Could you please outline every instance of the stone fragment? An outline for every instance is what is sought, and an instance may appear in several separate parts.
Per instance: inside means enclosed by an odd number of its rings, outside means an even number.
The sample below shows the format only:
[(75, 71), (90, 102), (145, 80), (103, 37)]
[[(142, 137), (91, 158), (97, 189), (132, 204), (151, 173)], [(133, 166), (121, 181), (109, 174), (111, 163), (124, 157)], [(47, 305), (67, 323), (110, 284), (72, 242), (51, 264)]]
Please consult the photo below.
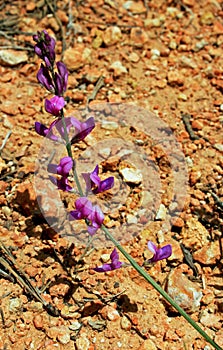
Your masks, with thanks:
[(132, 45), (134, 46), (141, 47), (146, 43), (148, 42), (148, 36), (147, 32), (140, 28), (137, 28), (135, 27), (131, 29), (130, 36), (130, 40)]
[(72, 48), (71, 47), (69, 48), (65, 51), (63, 61), (67, 67), (68, 70), (70, 71), (74, 71), (80, 68), (86, 64), (91, 62), (91, 51), (89, 48), (85, 48), (82, 46), (78, 47)]
[(107, 305), (101, 309), (100, 312), (100, 313), (104, 319), (107, 319), (111, 321), (115, 321), (119, 319), (120, 317), (120, 316), (117, 310), (111, 306), (109, 305)]
[(116, 26), (109, 26), (111, 27), (107, 27), (103, 35), (103, 40), (106, 46), (110, 46), (115, 44), (119, 42), (122, 37), (122, 34), (120, 28)]
[(140, 57), (137, 53), (133, 52), (129, 55), (129, 60), (132, 62), (137, 63), (140, 59)]
[(110, 254), (102, 254), (100, 258), (103, 263), (107, 263), (110, 259)]
[(193, 185), (198, 182), (198, 181), (201, 177), (202, 174), (201, 173), (199, 170), (195, 171), (197, 170), (192, 170), (189, 176), (191, 186), (192, 185)]
[(10, 298), (9, 307), (9, 311), (13, 313), (15, 313), (21, 310), (23, 305), (23, 303), (21, 299), (19, 298), (12, 298), (11, 300)]
[(201, 299), (203, 295), (201, 290), (198, 284), (189, 280), (186, 276), (182, 273), (181, 268), (176, 268), (170, 272), (167, 282), (166, 289), (167, 292), (174, 301), (187, 312), (190, 313), (194, 312), (199, 309)]
[(158, 349), (154, 343), (151, 339), (146, 339), (142, 345), (138, 348), (136, 349), (139, 350), (156, 350)]
[(42, 315), (38, 315), (38, 313), (33, 319), (33, 323), (36, 329), (42, 329), (44, 328), (43, 319)]
[(215, 18), (212, 12), (208, 11), (206, 12), (205, 12), (201, 15), (200, 19), (200, 23), (203, 25), (212, 25), (214, 21)]
[(103, 120), (101, 124), (101, 126), (103, 129), (110, 130), (114, 130), (118, 129), (118, 123), (113, 121), (105, 120)]
[(143, 178), (141, 173), (139, 169), (129, 168), (124, 168), (119, 170), (120, 174), (123, 176), (123, 180), (126, 182), (130, 183), (137, 184), (141, 183)]
[(117, 61), (113, 62), (110, 66), (110, 69), (114, 71), (114, 76), (117, 77), (123, 74), (129, 73), (128, 72), (125, 66), (122, 65), (121, 61)]
[(183, 93), (179, 93), (177, 97), (179, 101), (180, 100), (183, 101), (187, 101), (187, 95)]
[(70, 286), (66, 283), (59, 283), (54, 285), (48, 290), (50, 290), (50, 294), (51, 296), (55, 296), (59, 297), (61, 296), (65, 296), (69, 290)]
[(120, 321), (121, 327), (124, 331), (125, 330), (129, 331), (130, 330), (132, 325), (131, 324), (130, 320), (125, 316), (124, 315), (121, 319), (121, 323)]
[(128, 11), (132, 12), (133, 14), (142, 13), (146, 12), (146, 9), (142, 1), (138, 1), (128, 0), (130, 1), (126, 1), (123, 5), (123, 8), (127, 10)]
[(167, 77), (168, 83), (171, 85), (177, 85), (182, 86), (184, 83), (184, 77), (179, 71), (175, 70), (172, 70), (168, 72)]
[(197, 68), (197, 64), (190, 58), (186, 56), (182, 55), (184, 56), (181, 56), (180, 61), (180, 63), (182, 67), (186, 67), (193, 68), (193, 69)]
[(75, 321), (73, 322), (69, 325), (69, 329), (73, 331), (76, 331), (80, 329), (82, 325), (79, 321)]
[(136, 216), (131, 214), (127, 214), (126, 219), (128, 224), (137, 224), (138, 220)]
[(28, 58), (27, 54), (23, 51), (9, 50), (0, 50), (0, 63), (1, 65), (10, 66), (14, 66), (18, 65), (22, 63), (27, 63), (28, 59)]
[(159, 208), (156, 214), (156, 215), (155, 219), (158, 220), (163, 220), (167, 217), (166, 216), (167, 209), (164, 204), (161, 203)]
[(209, 242), (209, 233), (205, 227), (195, 218), (191, 218), (186, 221), (185, 225), (182, 229), (181, 233), (184, 244), (187, 248), (199, 249)]
[(211, 328), (220, 329), (222, 328), (221, 323), (221, 317), (219, 315), (215, 315), (215, 314), (209, 312), (208, 309), (205, 309), (201, 312), (199, 321), (205, 326)]
[(66, 326), (55, 326), (51, 327), (46, 330), (47, 336), (55, 341), (57, 340), (62, 344), (68, 344), (70, 340), (70, 331), (68, 327)]
[(217, 241), (213, 241), (215, 242), (210, 242), (204, 246), (200, 249), (194, 252), (193, 257), (194, 259), (202, 264), (207, 265), (215, 264), (216, 262), (220, 257), (220, 253), (219, 242)]

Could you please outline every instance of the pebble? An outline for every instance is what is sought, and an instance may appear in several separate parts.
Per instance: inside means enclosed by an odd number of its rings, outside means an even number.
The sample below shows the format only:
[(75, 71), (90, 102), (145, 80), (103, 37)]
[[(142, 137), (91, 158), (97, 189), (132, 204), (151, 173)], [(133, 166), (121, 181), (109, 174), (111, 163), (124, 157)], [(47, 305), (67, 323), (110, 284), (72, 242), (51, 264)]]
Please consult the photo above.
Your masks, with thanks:
[(167, 75), (167, 79), (169, 84), (172, 85), (183, 85), (184, 83), (184, 76), (180, 74), (177, 70), (171, 70), (173, 71), (169, 71)]
[(144, 2), (139, 1), (135, 1), (129, 0), (130, 1), (126, 1), (123, 5), (123, 8), (135, 14), (140, 13), (145, 13), (146, 11), (145, 7), (143, 3)]
[(143, 178), (141, 173), (139, 169), (129, 168), (124, 168), (119, 170), (120, 174), (122, 175), (125, 182), (129, 183), (138, 184), (142, 182)]
[(189, 280), (186, 276), (182, 273), (181, 268), (176, 268), (170, 272), (167, 282), (166, 289), (167, 293), (172, 297), (176, 303), (186, 311), (189, 313), (191, 313), (199, 309), (201, 299), (203, 295), (201, 290), (198, 284)]
[(117, 310), (111, 306), (109, 305), (107, 305), (101, 309), (100, 312), (101, 316), (105, 319), (107, 319), (111, 321), (115, 321), (119, 319), (120, 317), (120, 316)]
[(76, 350), (87, 350), (89, 348), (90, 344), (90, 342), (88, 338), (87, 339), (87, 335), (86, 333), (82, 333), (76, 340)]
[(140, 59), (140, 57), (137, 53), (133, 52), (129, 55), (129, 60), (132, 62), (137, 63)]
[(124, 315), (121, 319), (120, 324), (122, 329), (125, 330), (129, 331), (130, 330), (132, 326), (130, 320), (125, 316)]
[(19, 298), (12, 298), (11, 300), (10, 298), (9, 306), (9, 310), (13, 313), (20, 311), (22, 308), (22, 304), (23, 306), (22, 300)]
[(69, 329), (73, 331), (76, 331), (80, 329), (82, 325), (79, 321), (75, 321), (73, 322), (69, 325)]
[(183, 93), (179, 93), (181, 94), (178, 94), (177, 98), (179, 99), (177, 100), (187, 101), (187, 95)]
[(148, 36), (147, 32), (140, 28), (137, 28), (135, 27), (131, 29), (130, 36), (131, 44), (134, 46), (141, 47), (146, 43), (148, 42)]
[(209, 243), (204, 245), (201, 249), (195, 251), (193, 255), (194, 260), (195, 260), (201, 263), (201, 264), (208, 265), (215, 264), (218, 259), (220, 258), (220, 255), (219, 242), (217, 241), (213, 242), (209, 242)]
[(42, 329), (44, 328), (43, 319), (42, 315), (38, 315), (38, 313), (33, 319), (33, 323), (36, 329)]
[(212, 25), (214, 21), (215, 18), (212, 12), (208, 11), (209, 12), (205, 12), (201, 15), (200, 19), (200, 23), (203, 25)]
[(57, 340), (62, 344), (68, 344), (70, 340), (70, 331), (68, 327), (66, 326), (54, 326), (46, 330), (47, 336), (55, 341), (56, 340)]
[(77, 47), (73, 48), (71, 47), (69, 48), (65, 51), (63, 60), (68, 70), (73, 71), (74, 71), (80, 68), (86, 64), (91, 62), (91, 50), (88, 48), (84, 48), (81, 46), (82, 47)]
[(138, 220), (136, 216), (131, 214), (127, 214), (126, 217), (127, 223), (130, 224), (137, 224)]
[(110, 66), (110, 69), (114, 71), (114, 76), (118, 77), (119, 76), (123, 74), (127, 74), (128, 72), (126, 68), (126, 67), (123, 66), (121, 62), (122, 61), (117, 61), (113, 62)]
[(105, 120), (103, 120), (101, 124), (101, 128), (105, 129), (106, 130), (114, 130), (118, 129), (119, 126), (117, 122)]
[(221, 317), (212, 313), (209, 312), (208, 309), (205, 309), (201, 312), (199, 321), (205, 326), (210, 328), (221, 329)]
[(111, 149), (109, 148), (102, 148), (104, 149), (99, 149), (98, 151), (99, 155), (105, 159), (109, 157), (111, 153)]
[(151, 339), (146, 339), (142, 345), (138, 348), (136, 349), (139, 350), (156, 350), (158, 349), (154, 343)]
[(180, 63), (182, 67), (186, 67), (193, 68), (193, 69), (197, 68), (197, 64), (191, 59), (188, 57), (183, 55), (182, 57), (181, 55), (180, 62)]
[(3, 206), (2, 209), (2, 213), (7, 217), (11, 215), (11, 209), (7, 206)]
[(0, 64), (12, 67), (18, 65), (22, 63), (27, 63), (28, 61), (28, 57), (26, 53), (24, 52), (12, 50), (0, 50)]
[(110, 259), (110, 254), (102, 254), (100, 258), (103, 263), (107, 263)]
[(182, 229), (181, 233), (184, 244), (186, 247), (195, 249), (199, 249), (203, 246), (209, 242), (209, 233), (205, 227), (195, 218), (191, 218), (187, 220), (185, 225)]
[(109, 26), (111, 27), (107, 27), (103, 35), (103, 40), (106, 46), (110, 46), (115, 44), (119, 42), (122, 37), (122, 34), (120, 28), (116, 26)]
[(167, 209), (164, 204), (161, 203), (159, 208), (156, 214), (156, 215), (155, 219), (158, 220), (163, 220), (167, 217), (166, 216)]

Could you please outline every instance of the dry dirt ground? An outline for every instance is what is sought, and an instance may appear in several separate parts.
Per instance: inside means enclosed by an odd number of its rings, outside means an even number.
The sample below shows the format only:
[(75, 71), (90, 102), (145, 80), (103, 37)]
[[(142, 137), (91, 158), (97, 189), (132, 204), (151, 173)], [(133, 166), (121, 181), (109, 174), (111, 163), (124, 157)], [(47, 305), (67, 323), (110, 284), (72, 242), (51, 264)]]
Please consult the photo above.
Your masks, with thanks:
[[(1, 244), (0, 271), (0, 350), (42, 349), (113, 350), (166, 350), (212, 349), (201, 336), (181, 317), (130, 267), (102, 274), (94, 272), (92, 268), (106, 260), (112, 249), (106, 247), (89, 251), (83, 257), (84, 245), (49, 227), (36, 201), (35, 169), (43, 139), (34, 132), (34, 123), (37, 119), (48, 126), (52, 120), (44, 110), (44, 98), (51, 96), (35, 81), (40, 61), (34, 54), (32, 35), (44, 28), (57, 39), (57, 56), (62, 56), (70, 71), (68, 84), (66, 114), (71, 115), (85, 107), (100, 78), (103, 83), (90, 105), (91, 111), (99, 110), (111, 123), (100, 121), (85, 145), (82, 141), (74, 150), (76, 157), (89, 149), (93, 142), (102, 142), (94, 152), (100, 155), (104, 172), (113, 173), (118, 182), (117, 187), (106, 201), (112, 203), (112, 213), (107, 212), (106, 225), (121, 232), (123, 226), (139, 223), (137, 235), (126, 236), (125, 248), (140, 265), (150, 256), (146, 246), (148, 239), (161, 246), (171, 242), (174, 254), (168, 259), (145, 268), (213, 339), (223, 348), (223, 292), (222, 219), (223, 201), (222, 170), (223, 76), (223, 4), (221, 0), (156, 0), (134, 1), (114, 0), (58, 1), (54, 0), (26, 1), (0, 1), (0, 134), (1, 138), (0, 161)], [(130, 167), (126, 143), (107, 146), (108, 137), (123, 140), (134, 146), (137, 153), (142, 153), (149, 169), (144, 168), (143, 178), (151, 180), (143, 198), (144, 214), (137, 218), (143, 187), (136, 181), (125, 181), (122, 171), (123, 167)], [(170, 150), (162, 146), (168, 134), (175, 139), (182, 152), (187, 168), (184, 172), (189, 183), (182, 186), (176, 183), (181, 170), (173, 169)], [(156, 121), (162, 126), (168, 126), (166, 134), (154, 140), (154, 129), (150, 125)], [(177, 198), (185, 193), (182, 211), (178, 207)], [(71, 209), (74, 200), (62, 198), (66, 206)], [(29, 282), (40, 292), (38, 297)], [(164, 229), (166, 219), (170, 224), (168, 229)]]

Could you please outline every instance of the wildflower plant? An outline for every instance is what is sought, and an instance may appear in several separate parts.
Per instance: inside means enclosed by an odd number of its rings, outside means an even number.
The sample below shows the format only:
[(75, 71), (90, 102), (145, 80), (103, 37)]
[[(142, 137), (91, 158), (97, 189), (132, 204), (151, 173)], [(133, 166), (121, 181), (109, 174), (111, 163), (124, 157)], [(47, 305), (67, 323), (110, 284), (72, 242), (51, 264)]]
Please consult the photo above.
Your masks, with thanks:
[[(62, 191), (75, 193), (77, 197), (74, 203), (74, 209), (69, 212), (67, 216), (69, 222), (83, 220), (90, 237), (95, 237), (102, 232), (115, 246), (110, 256), (110, 262), (94, 268), (96, 272), (101, 273), (122, 268), (129, 265), (133, 267), (137, 272), (163, 296), (168, 303), (169, 303), (217, 350), (222, 350), (199, 326), (153, 279), (142, 266), (141, 266), (129, 255), (121, 244), (114, 237), (104, 224), (105, 216), (100, 206), (94, 202), (91, 198), (100, 194), (113, 188), (114, 184), (114, 177), (111, 176), (102, 180), (99, 174), (99, 164), (95, 165), (94, 169), (89, 172), (83, 172), (79, 175), (77, 172), (77, 162), (74, 158), (72, 150), (72, 146), (86, 139), (95, 127), (95, 119), (91, 115), (84, 123), (74, 117), (65, 117), (64, 110), (66, 103), (63, 96), (66, 91), (68, 82), (68, 70), (63, 62), (56, 62), (55, 48), (56, 42), (45, 30), (36, 34), (33, 38), (36, 43), (34, 49), (35, 53), (41, 58), (42, 62), (37, 74), (37, 78), (40, 84), (55, 96), (45, 100), (45, 110), (55, 118), (51, 122), (48, 127), (37, 121), (35, 124), (35, 130), (41, 136), (55, 143), (59, 143), (64, 145), (66, 149), (67, 155), (62, 157), (58, 164), (49, 162), (47, 168), (49, 175), (49, 179), (55, 188)], [(172, 253), (172, 248), (169, 244), (159, 248), (154, 243), (149, 240), (147, 248), (153, 253), (153, 257), (144, 264), (156, 263), (161, 260), (170, 257)], [(119, 258), (118, 250), (128, 260), (129, 264), (122, 262)], [(70, 175), (73, 175), (73, 181), (70, 181)], [(84, 189), (82, 183), (86, 184)], [(81, 175), (82, 181), (79, 180)]]

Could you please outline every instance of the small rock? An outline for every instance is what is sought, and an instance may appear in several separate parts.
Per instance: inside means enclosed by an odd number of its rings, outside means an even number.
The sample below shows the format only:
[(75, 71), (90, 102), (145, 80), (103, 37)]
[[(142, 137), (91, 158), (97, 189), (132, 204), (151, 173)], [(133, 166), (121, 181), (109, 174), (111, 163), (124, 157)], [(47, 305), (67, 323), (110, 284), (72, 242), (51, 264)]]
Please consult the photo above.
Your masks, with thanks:
[(219, 242), (217, 241), (213, 242), (210, 242), (204, 246), (200, 249), (194, 252), (193, 257), (194, 259), (202, 264), (207, 265), (215, 264), (217, 260), (220, 256)]
[(197, 181), (201, 178), (201, 174), (202, 175), (200, 171), (192, 170), (189, 176), (191, 186), (192, 185), (193, 185), (197, 182), (199, 182)]
[(80, 329), (82, 325), (79, 321), (75, 321), (73, 322), (69, 325), (69, 329), (73, 331), (76, 331)]
[(120, 316), (117, 310), (111, 306), (109, 305), (107, 305), (101, 309), (100, 313), (104, 319), (107, 319), (111, 321), (115, 321), (120, 318)]
[(114, 75), (117, 77), (123, 74), (127, 74), (128, 72), (126, 68), (127, 67), (124, 67), (120, 61), (116, 61), (114, 62), (110, 65), (110, 69), (114, 71)]
[(14, 313), (20, 311), (22, 309), (23, 303), (21, 299), (19, 298), (12, 298), (11, 300), (10, 298), (9, 307), (10, 312)]
[(130, 36), (131, 44), (134, 46), (141, 47), (146, 43), (148, 42), (148, 36), (147, 32), (140, 28), (137, 28), (135, 27), (131, 29)]
[(77, 306), (73, 305), (64, 305), (62, 309), (61, 310), (61, 316), (66, 319), (70, 319), (71, 318), (73, 319), (79, 317), (79, 313), (77, 312), (78, 308)]
[(172, 39), (169, 43), (168, 47), (173, 50), (175, 50), (177, 47), (177, 42), (173, 40)]
[(55, 341), (57, 340), (62, 344), (68, 344), (70, 340), (70, 331), (68, 327), (66, 326), (53, 326), (46, 330), (47, 336)]
[(138, 184), (142, 182), (143, 178), (141, 173), (139, 169), (129, 168), (124, 168), (119, 170), (120, 174), (122, 175), (125, 182), (130, 183)]
[(63, 60), (66, 65), (68, 70), (73, 71), (74, 71), (80, 68), (86, 64), (91, 62), (91, 51), (89, 48), (85, 48), (81, 46), (82, 47), (69, 48), (65, 51)]
[(11, 215), (11, 209), (7, 206), (3, 206), (2, 209), (2, 213), (7, 217)]
[(135, 1), (129, 0), (130, 1), (126, 1), (123, 5), (124, 6), (122, 7), (128, 11), (132, 12), (134, 14), (141, 13), (145, 13), (146, 11), (145, 7), (143, 3), (144, 2), (139, 1)]
[(197, 65), (193, 60), (186, 56), (181, 56), (180, 61), (181, 66), (186, 67), (193, 68), (193, 69), (197, 68)]
[(28, 57), (26, 53), (21, 51), (9, 50), (0, 50), (0, 64), (7, 66), (14, 66), (18, 65), (22, 63), (27, 63), (28, 61)]
[(215, 18), (212, 12), (208, 11), (209, 12), (205, 12), (201, 15), (200, 22), (203, 25), (212, 25), (214, 21)]
[(178, 94), (177, 98), (179, 99), (177, 100), (187, 101), (187, 95), (183, 93), (179, 93), (181, 94)]
[(137, 224), (138, 220), (136, 216), (131, 214), (127, 214), (126, 219), (128, 224)]
[(222, 328), (221, 323), (221, 317), (217, 315), (210, 313), (207, 309), (203, 309), (205, 310), (202, 310), (199, 321), (205, 326), (211, 328), (221, 329)]
[(103, 35), (103, 40), (106, 46), (110, 46), (115, 44), (119, 42), (122, 37), (122, 34), (120, 28), (116, 26), (111, 26), (107, 28), (106, 29)]
[(153, 341), (150, 339), (146, 339), (144, 342), (137, 350), (157, 350), (157, 348)]
[(130, 330), (132, 325), (131, 324), (130, 320), (125, 316), (124, 315), (121, 319), (121, 323), (120, 321), (121, 327), (124, 331), (125, 330), (129, 331)]
[(163, 220), (167, 217), (166, 216), (167, 209), (164, 204), (161, 203), (159, 208), (156, 214), (156, 215), (155, 219), (158, 220)]
[(107, 263), (110, 259), (110, 254), (102, 254), (100, 258), (103, 263)]
[(54, 285), (49, 289), (50, 291), (50, 295), (53, 296), (64, 296), (68, 293), (70, 286), (66, 283), (59, 283), (55, 285)]
[(140, 59), (140, 57), (137, 53), (133, 52), (129, 55), (129, 60), (132, 62), (137, 63)]
[(194, 282), (190, 281), (182, 272), (180, 268), (176, 268), (170, 272), (167, 282), (166, 289), (167, 293), (173, 298), (176, 303), (186, 311), (189, 313), (191, 313), (199, 309), (201, 299), (203, 295), (199, 285)]
[(101, 128), (108, 130), (115, 130), (119, 128), (117, 127), (119, 127), (117, 122), (105, 120), (103, 120), (101, 124)]
[(203, 123), (202, 122), (197, 120), (193, 120), (191, 124), (192, 128), (196, 130), (202, 130), (203, 128)]
[(169, 71), (167, 77), (168, 83), (171, 85), (178, 85), (180, 86), (184, 84), (184, 76), (180, 74), (177, 70), (171, 70), (173, 71)]
[(223, 144), (219, 144), (217, 143), (213, 145), (215, 149), (220, 150), (218, 151), (223, 152)]
[(85, 350), (89, 348), (90, 344), (90, 342), (88, 338), (87, 339), (87, 335), (86, 333), (82, 333), (76, 340), (76, 350)]
[(195, 250), (197, 250), (201, 248), (206, 244), (209, 242), (209, 233), (205, 227), (195, 218), (191, 218), (186, 221), (186, 222), (181, 232), (181, 236), (185, 246), (188, 248), (192, 248)]
[(33, 320), (33, 323), (36, 329), (42, 329), (44, 328), (43, 319), (42, 315), (36, 315)]
[(99, 155), (105, 159), (106, 159), (110, 156), (111, 152), (111, 149), (109, 148), (102, 148), (104, 149), (99, 149), (98, 152)]
[(202, 41), (197, 42), (193, 50), (195, 52), (197, 52), (204, 48), (207, 44), (208, 46), (208, 42), (204, 39), (200, 40)]

